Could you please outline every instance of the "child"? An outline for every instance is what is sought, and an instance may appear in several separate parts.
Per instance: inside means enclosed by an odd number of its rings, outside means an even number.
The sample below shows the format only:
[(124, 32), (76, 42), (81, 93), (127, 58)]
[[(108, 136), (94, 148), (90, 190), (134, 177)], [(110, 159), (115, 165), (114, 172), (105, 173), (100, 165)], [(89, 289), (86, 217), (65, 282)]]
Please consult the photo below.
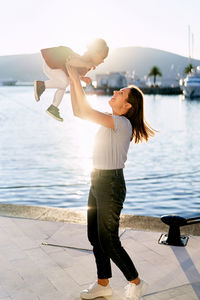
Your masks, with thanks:
[(71, 49), (67, 47), (63, 46), (56, 47), (44, 49), (40, 50), (44, 59), (44, 73), (48, 76), (49, 80), (45, 81), (34, 81), (34, 89), (35, 97), (36, 101), (39, 101), (41, 96), (46, 88), (56, 88), (57, 90), (54, 96), (53, 102), (46, 111), (49, 115), (60, 121), (63, 121), (63, 119), (60, 115), (58, 106), (60, 105), (66, 89), (69, 84), (69, 76), (66, 67), (66, 63), (78, 69), (77, 70), (81, 80), (88, 84), (92, 83), (90, 77), (85, 77), (85, 75), (89, 70), (94, 69), (107, 57), (109, 49), (106, 43), (103, 39), (95, 39), (92, 43), (88, 45), (87, 50), (82, 56), (76, 53)]

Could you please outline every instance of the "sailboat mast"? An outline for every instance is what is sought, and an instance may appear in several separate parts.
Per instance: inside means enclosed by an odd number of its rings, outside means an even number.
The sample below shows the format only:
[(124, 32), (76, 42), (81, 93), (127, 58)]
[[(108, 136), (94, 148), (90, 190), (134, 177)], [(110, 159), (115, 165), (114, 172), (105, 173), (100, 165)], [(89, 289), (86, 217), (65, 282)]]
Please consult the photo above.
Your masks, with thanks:
[(190, 25), (188, 25), (188, 48), (189, 60), (189, 64), (191, 61), (191, 34)]

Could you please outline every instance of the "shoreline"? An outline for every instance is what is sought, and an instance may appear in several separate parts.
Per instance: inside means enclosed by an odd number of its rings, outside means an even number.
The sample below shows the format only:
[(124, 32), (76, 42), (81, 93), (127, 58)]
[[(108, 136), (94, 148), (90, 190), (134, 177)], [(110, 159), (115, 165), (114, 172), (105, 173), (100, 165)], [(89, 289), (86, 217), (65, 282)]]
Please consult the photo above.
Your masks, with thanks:
[[(183, 95), (183, 92), (181, 88), (177, 86), (178, 87), (162, 87), (164, 86), (158, 87), (160, 86), (152, 87), (154, 86), (150, 87), (144, 86), (146, 87), (139, 87), (145, 96), (146, 95), (170, 95)], [(86, 94), (103, 95), (112, 95), (114, 91), (114, 90), (118, 90), (118, 88), (107, 88), (106, 90), (100, 89), (95, 89), (91, 91), (87, 90), (87, 89), (85, 90)]]
[[(183, 92), (181, 88), (177, 86), (178, 87), (164, 87), (160, 86), (162, 87), (139, 87), (142, 91), (144, 94), (151, 95), (183, 95)], [(120, 88), (108, 88), (108, 90), (106, 91), (102, 89), (95, 89), (91, 91), (87, 90), (85, 90), (86, 94), (90, 95), (112, 95), (114, 90), (118, 90)], [(22, 82), (23, 83), (14, 84), (2, 85), (2, 87), (28, 87), (33, 86), (33, 83), (31, 82), (24, 83)]]
[[(0, 216), (9, 217), (19, 218), (48, 221), (68, 223), (79, 224), (86, 224), (87, 215), (86, 211), (72, 209), (51, 207), (45, 206), (31, 206), (16, 204), (12, 204), (0, 203)], [(122, 214), (120, 220), (120, 228), (129, 228), (135, 230), (139, 230), (160, 232), (167, 233), (170, 228), (162, 222), (158, 217), (145, 216), (133, 215)], [(200, 236), (200, 224), (194, 224), (184, 227), (180, 227), (181, 231), (181, 234), (186, 234)]]

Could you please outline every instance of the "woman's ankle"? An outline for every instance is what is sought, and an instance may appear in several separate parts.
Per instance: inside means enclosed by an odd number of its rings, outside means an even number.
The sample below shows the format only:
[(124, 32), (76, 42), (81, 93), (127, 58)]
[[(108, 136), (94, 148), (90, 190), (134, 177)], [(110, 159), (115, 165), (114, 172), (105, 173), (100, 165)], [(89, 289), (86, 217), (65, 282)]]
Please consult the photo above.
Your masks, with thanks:
[(140, 283), (140, 278), (138, 277), (134, 280), (130, 281), (130, 283), (135, 283), (133, 284), (139, 285)]
[(99, 284), (103, 286), (107, 286), (109, 284), (109, 280), (107, 279), (98, 279), (97, 283), (98, 281), (98, 285)]

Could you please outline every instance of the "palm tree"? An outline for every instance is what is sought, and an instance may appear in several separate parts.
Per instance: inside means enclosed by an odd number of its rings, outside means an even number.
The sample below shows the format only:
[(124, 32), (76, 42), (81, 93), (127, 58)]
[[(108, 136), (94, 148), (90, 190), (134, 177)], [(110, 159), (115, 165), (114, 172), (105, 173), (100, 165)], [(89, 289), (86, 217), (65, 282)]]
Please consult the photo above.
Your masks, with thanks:
[(185, 68), (184, 73), (187, 74), (191, 73), (191, 72), (194, 67), (192, 63), (189, 63)]
[(162, 76), (162, 74), (160, 70), (157, 66), (153, 66), (151, 70), (149, 71), (148, 76), (149, 77), (153, 76), (154, 87), (156, 84), (156, 77), (158, 76)]

